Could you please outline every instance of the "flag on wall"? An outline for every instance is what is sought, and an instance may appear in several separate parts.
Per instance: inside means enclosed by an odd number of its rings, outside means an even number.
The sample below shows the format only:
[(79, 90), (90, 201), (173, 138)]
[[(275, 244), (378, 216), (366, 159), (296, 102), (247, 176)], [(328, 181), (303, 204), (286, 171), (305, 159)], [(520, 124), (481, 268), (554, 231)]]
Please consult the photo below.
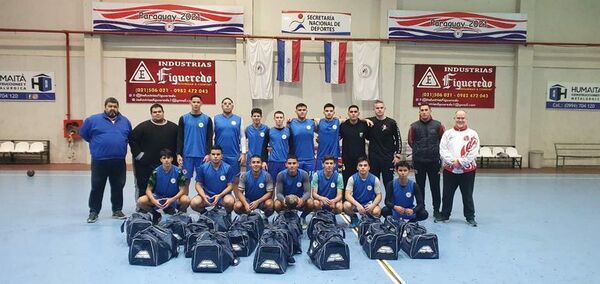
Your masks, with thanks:
[(355, 100), (374, 100), (379, 99), (379, 68), (380, 46), (380, 42), (352, 42), (353, 62), (353, 92)]
[(300, 78), (299, 74), (300, 52), (300, 40), (277, 40), (278, 61), (278, 65), (277, 80), (287, 82), (298, 82)]
[(273, 44), (273, 40), (269, 39), (251, 39), (247, 41), (246, 50), (247, 62), (249, 77), (251, 95), (252, 99), (272, 99), (273, 95), (272, 81), (273, 73), (273, 53), (274, 49)]
[(338, 42), (324, 41), (325, 65), (325, 82), (333, 84), (343, 84), (346, 82), (345, 77), (346, 64), (346, 60), (347, 42)]

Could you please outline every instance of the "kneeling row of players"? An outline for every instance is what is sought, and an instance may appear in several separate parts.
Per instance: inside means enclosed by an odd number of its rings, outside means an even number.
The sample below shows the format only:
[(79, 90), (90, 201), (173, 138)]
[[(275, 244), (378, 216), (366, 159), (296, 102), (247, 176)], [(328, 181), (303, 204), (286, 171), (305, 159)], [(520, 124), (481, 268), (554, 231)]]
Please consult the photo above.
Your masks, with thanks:
[[(250, 256), (255, 249), (254, 270), (260, 273), (285, 273), (288, 265), (295, 262), (293, 255), (301, 253), (300, 240), (302, 233), (300, 219), (295, 210), (284, 211), (269, 225), (260, 213), (238, 215), (233, 222), (223, 208), (216, 208), (203, 213), (195, 222), (188, 214), (177, 214), (158, 225), (153, 225), (149, 214), (135, 213), (123, 224), (122, 231), (126, 230), (129, 248), (129, 263), (134, 265), (156, 266), (178, 256), (178, 245), (184, 245), (184, 256), (192, 258), (191, 265), (194, 272), (222, 272), (230, 266), (239, 264), (239, 257)], [(372, 259), (397, 259), (400, 247), (412, 258), (438, 258), (437, 236), (427, 233), (425, 228), (415, 223), (405, 223), (389, 217), (383, 223), (377, 218), (366, 215), (362, 218), (359, 230), (360, 242), (368, 257)], [(350, 269), (350, 256), (348, 246), (344, 241), (345, 235), (344, 228), (336, 224), (335, 217), (330, 211), (318, 211), (312, 219), (307, 230), (310, 243), (307, 253), (315, 265), (321, 270)]]

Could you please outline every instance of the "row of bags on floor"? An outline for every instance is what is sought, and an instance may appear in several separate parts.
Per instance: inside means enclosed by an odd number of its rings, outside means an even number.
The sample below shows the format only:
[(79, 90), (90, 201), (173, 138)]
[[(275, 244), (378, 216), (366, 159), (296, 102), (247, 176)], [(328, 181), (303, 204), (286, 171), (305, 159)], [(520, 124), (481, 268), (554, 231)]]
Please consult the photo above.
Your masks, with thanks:
[(361, 217), (360, 224), (358, 228), (359, 242), (367, 255), (371, 259), (394, 260), (398, 259), (398, 253), (400, 249), (406, 253), (411, 259), (439, 259), (439, 254), (438, 239), (436, 234), (428, 233), (425, 227), (415, 222), (406, 222), (401, 219), (396, 219), (391, 216), (386, 217), (383, 223), (380, 218), (367, 215)]

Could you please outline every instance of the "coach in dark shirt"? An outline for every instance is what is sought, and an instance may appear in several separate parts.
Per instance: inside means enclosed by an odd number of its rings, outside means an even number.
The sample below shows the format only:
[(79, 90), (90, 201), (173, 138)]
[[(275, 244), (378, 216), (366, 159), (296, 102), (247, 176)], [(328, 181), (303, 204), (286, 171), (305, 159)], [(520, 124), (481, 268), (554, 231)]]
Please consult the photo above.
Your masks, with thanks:
[(378, 177), (381, 175), (384, 185), (393, 180), (394, 164), (400, 161), (401, 146), (402, 141), (400, 136), (399, 129), (395, 120), (385, 116), (385, 104), (380, 100), (376, 100), (374, 106), (375, 116), (368, 119), (374, 124), (368, 128), (367, 137), (369, 141), (369, 158), (371, 166), (371, 173)]
[(345, 185), (352, 175), (357, 172), (357, 162), (359, 157), (367, 157), (365, 146), (366, 133), (368, 129), (366, 122), (359, 119), (360, 112), (359, 111), (359, 107), (355, 105), (348, 106), (348, 119), (341, 124), (339, 134), (342, 141), (342, 157), (344, 168), (342, 173)]

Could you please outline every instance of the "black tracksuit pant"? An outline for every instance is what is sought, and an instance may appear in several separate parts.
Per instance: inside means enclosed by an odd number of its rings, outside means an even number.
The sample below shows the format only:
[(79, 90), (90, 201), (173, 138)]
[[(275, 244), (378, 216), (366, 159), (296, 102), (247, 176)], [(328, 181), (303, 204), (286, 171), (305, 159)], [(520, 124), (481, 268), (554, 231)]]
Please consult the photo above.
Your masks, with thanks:
[(444, 170), (443, 175), (443, 197), (442, 216), (446, 218), (450, 217), (452, 209), (454, 196), (457, 187), (460, 187), (461, 195), (462, 195), (464, 216), (468, 219), (473, 219), (475, 216), (475, 211), (473, 197), (475, 175), (476, 171), (460, 174), (455, 174)]
[(435, 212), (440, 210), (441, 201), (440, 178), (440, 172), (441, 164), (439, 161), (433, 162), (420, 162), (414, 161), (413, 164), (415, 171), (415, 175), (416, 183), (420, 186), (423, 201), (425, 202), (425, 191), (426, 180), (428, 177), (429, 181), (430, 191), (431, 191), (432, 205)]

